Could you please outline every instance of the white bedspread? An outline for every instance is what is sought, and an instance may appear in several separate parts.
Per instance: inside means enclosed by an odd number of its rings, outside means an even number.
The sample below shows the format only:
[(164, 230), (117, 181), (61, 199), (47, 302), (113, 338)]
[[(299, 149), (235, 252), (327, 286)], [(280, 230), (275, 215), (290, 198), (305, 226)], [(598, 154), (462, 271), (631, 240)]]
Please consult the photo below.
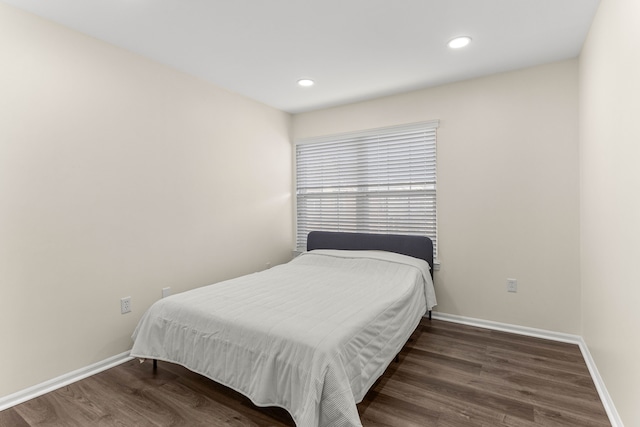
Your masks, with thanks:
[(258, 273), (196, 289), (159, 300), (144, 314), (133, 335), (134, 343), (131, 355), (142, 358), (153, 358), (179, 364), (244, 394), (258, 406), (279, 406), (289, 411), (298, 426), (361, 426), (356, 406), (405, 343), (426, 311), (436, 304), (427, 262), (400, 255), (374, 251), (315, 251), (301, 255), (289, 263)]

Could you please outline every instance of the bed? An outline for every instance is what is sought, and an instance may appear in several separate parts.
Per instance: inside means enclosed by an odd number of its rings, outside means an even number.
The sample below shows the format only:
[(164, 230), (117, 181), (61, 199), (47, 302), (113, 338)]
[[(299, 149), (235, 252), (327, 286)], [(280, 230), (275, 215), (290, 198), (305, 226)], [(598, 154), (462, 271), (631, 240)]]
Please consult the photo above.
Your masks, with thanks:
[(257, 273), (199, 288), (159, 300), (144, 314), (134, 332), (131, 356), (176, 363), (242, 393), (259, 406), (277, 406), (286, 409), (298, 426), (361, 426), (356, 406), (402, 348), (424, 315), (436, 305), (432, 279), (432, 243), (427, 237), (353, 233), (311, 232), (308, 237), (307, 251), (286, 264)]

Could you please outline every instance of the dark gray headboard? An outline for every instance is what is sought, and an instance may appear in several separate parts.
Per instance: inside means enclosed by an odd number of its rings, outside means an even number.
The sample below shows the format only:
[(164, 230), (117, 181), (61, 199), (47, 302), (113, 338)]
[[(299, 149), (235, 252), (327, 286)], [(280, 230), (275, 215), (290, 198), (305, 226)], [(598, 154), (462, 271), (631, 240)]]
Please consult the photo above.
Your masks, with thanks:
[(381, 250), (398, 253), (421, 259), (426, 260), (431, 268), (431, 274), (433, 277), (433, 246), (432, 242), (428, 237), (420, 236), (397, 235), (391, 234), (378, 234), (335, 232), (313, 231), (308, 234), (307, 245), (307, 250), (322, 249), (359, 250)]

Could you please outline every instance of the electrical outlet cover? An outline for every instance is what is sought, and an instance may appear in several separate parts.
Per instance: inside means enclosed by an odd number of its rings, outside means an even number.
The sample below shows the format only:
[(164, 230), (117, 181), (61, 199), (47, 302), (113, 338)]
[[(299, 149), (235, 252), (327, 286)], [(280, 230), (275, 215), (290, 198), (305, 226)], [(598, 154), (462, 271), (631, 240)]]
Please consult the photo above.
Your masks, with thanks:
[(126, 297), (121, 299), (121, 314), (125, 314), (131, 312), (131, 297)]

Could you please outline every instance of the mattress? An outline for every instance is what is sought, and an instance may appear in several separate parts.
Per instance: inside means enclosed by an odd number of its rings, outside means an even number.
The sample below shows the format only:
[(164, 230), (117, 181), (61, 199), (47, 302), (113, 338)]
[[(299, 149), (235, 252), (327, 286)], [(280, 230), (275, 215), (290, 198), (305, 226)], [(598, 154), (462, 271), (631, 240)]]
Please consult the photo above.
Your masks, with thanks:
[(429, 267), (425, 261), (389, 252), (317, 250), (302, 254), (289, 263), (260, 272), (196, 289), (159, 300), (143, 316), (133, 334), (134, 344), (130, 354), (135, 357), (155, 359), (177, 363), (246, 395), (258, 406), (278, 406), (287, 410), (298, 426), (361, 426), (356, 406), (406, 342), (424, 314), (436, 304)]

